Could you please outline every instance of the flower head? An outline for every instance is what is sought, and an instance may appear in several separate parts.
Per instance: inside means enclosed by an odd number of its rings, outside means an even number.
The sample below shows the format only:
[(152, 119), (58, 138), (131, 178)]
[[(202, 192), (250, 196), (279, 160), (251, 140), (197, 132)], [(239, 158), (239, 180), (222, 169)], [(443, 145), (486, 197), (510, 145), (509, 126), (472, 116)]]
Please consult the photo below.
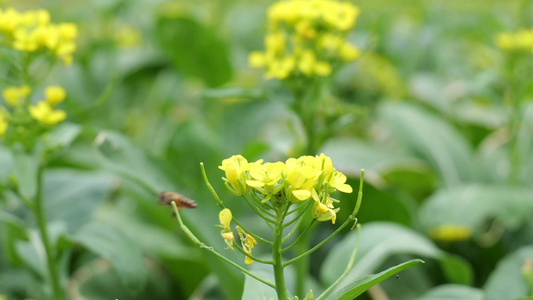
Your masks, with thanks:
[(332, 66), (339, 63), (345, 63), (355, 59), (360, 55), (357, 48), (346, 41), (346, 33), (353, 28), (360, 12), (358, 8), (350, 3), (333, 0), (288, 0), (275, 2), (269, 9), (267, 13), (268, 19), (268, 32), (264, 39), (265, 51), (261, 52), (255, 51), (251, 53), (249, 58), (250, 66), (257, 68), (266, 68), (265, 77), (270, 78), (285, 79), (289, 77), (326, 77), (332, 74), (333, 70)]

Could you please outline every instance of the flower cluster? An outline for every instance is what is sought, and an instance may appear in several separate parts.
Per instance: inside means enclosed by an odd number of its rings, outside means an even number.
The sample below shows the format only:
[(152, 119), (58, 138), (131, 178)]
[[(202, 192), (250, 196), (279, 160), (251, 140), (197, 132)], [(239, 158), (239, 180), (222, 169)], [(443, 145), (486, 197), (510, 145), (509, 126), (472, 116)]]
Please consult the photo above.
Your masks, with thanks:
[(533, 52), (533, 29), (524, 29), (516, 32), (509, 32), (501, 33), (496, 36), (495, 41), (496, 45), (503, 50), (509, 51), (513, 50), (524, 51), (529, 51)]
[(78, 33), (77, 26), (71, 23), (61, 23), (57, 24), (51, 23), (49, 11), (43, 10), (20, 12), (13, 8), (9, 8), (4, 11), (0, 9), (0, 41), (19, 51), (28, 52), (34, 52), (41, 51), (50, 53), (59, 58), (67, 65), (72, 63), (72, 55), (76, 49), (75, 39)]
[(0, 137), (6, 133), (10, 121), (14, 123), (27, 126), (32, 119), (36, 121), (40, 124), (46, 126), (54, 125), (62, 121), (66, 118), (66, 113), (62, 110), (54, 109), (55, 106), (64, 101), (66, 94), (65, 90), (59, 86), (49, 86), (45, 88), (45, 99), (38, 102), (34, 105), (31, 105), (30, 100), (31, 88), (26, 85), (21, 86), (13, 86), (6, 88), (1, 92), (7, 106), (0, 109)]
[(355, 46), (346, 41), (347, 32), (354, 27), (360, 11), (357, 7), (348, 2), (341, 2), (334, 0), (290, 0), (277, 2), (268, 9), (268, 32), (265, 38), (265, 52), (251, 52), (248, 63), (253, 67), (266, 69), (265, 77), (270, 78), (285, 79), (291, 76), (302, 76), (306, 77), (319, 76), (323, 77), (328, 76), (332, 73), (334, 64), (344, 63), (354, 60), (359, 56), (360, 52)]
[(337, 190), (346, 193), (352, 193), (352, 188), (346, 183), (347, 177), (333, 167), (331, 159), (323, 154), (318, 156), (303, 156), (299, 158), (290, 158), (285, 162), (265, 163), (261, 160), (249, 163), (243, 156), (237, 155), (224, 160), (219, 168), (224, 171), (226, 176), (223, 180), (230, 191), (235, 194), (241, 196), (246, 194), (258, 199), (262, 204), (269, 202), (276, 206), (281, 206), (287, 203), (301, 203), (310, 199), (314, 200), (313, 217), (319, 221), (336, 221), (336, 214), (339, 209), (334, 207), (333, 203), (337, 201), (329, 195)]

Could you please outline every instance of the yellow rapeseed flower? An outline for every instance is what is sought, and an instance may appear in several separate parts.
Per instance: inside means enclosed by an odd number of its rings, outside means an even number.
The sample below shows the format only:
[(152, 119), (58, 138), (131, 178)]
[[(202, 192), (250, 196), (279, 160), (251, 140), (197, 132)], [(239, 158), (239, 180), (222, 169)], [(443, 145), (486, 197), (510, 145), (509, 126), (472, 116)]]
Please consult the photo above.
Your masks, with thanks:
[(62, 110), (53, 110), (49, 103), (45, 101), (39, 101), (36, 105), (29, 108), (29, 112), (32, 117), (40, 123), (46, 125), (54, 125), (66, 119), (66, 113)]
[(64, 23), (54, 24), (50, 22), (50, 14), (47, 10), (28, 11), (21, 13), (11, 7), (4, 11), (0, 10), (0, 39), (6, 40), (8, 45), (19, 51), (27, 52), (46, 51), (55, 55), (67, 64), (72, 63), (72, 55), (76, 49), (75, 39), (79, 33), (76, 25), (71, 23)]
[(505, 32), (498, 34), (495, 38), (495, 44), (503, 50), (510, 51), (514, 50), (521, 51), (533, 51), (533, 29), (523, 29), (516, 32)]
[(280, 190), (282, 186), (278, 184), (281, 179), (283, 170), (285, 166), (282, 162), (277, 162), (275, 163), (255, 164), (250, 168), (249, 172), (251, 179), (245, 181), (247, 185), (260, 191), (265, 194), (275, 194)]
[(15, 86), (9, 87), (5, 89), (2, 91), (2, 95), (8, 105), (12, 107), (16, 107), (21, 105), (23, 100), (27, 98), (31, 92), (31, 88), (27, 85), (22, 85), (24, 86)]
[(0, 112), (0, 136), (3, 136), (6, 132), (8, 128), (9, 123), (8, 122), (5, 117), (4, 113)]
[(58, 86), (48, 86), (45, 90), (45, 98), (48, 103), (53, 106), (54, 106), (62, 102), (63, 102), (66, 97), (66, 92), (62, 87)]
[(269, 9), (267, 13), (268, 19), (268, 31), (265, 37), (265, 52), (254, 51), (250, 54), (249, 63), (252, 68), (266, 68), (265, 76), (267, 79), (274, 78), (283, 80), (293, 76), (314, 77), (312, 76), (327, 77), (333, 73), (332, 65), (348, 62), (355, 59), (359, 56), (359, 50), (345, 40), (347, 32), (353, 28), (360, 12), (358, 8), (351, 3), (334, 0), (289, 0), (275, 2)]
[(249, 168), (249, 163), (243, 156), (239, 155), (235, 155), (231, 157), (222, 161), (222, 165), (218, 168), (225, 171), (226, 177), (222, 179), (224, 179), (229, 190), (235, 194), (240, 196), (245, 194), (247, 190), (245, 183), (245, 173)]
[(449, 241), (458, 241), (467, 240), (472, 234), (472, 230), (467, 226), (463, 225), (459, 225), (446, 223), (441, 225), (437, 227), (431, 228), (429, 231), (429, 236), (436, 240)]

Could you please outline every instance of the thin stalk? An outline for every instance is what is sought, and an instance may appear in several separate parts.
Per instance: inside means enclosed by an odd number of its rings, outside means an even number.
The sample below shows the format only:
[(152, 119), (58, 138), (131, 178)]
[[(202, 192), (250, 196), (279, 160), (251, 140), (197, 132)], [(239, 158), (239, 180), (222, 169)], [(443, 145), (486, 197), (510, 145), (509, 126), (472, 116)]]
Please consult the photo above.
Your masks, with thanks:
[(295, 246), (298, 245), (300, 239), (301, 239), (304, 237), (308, 230), (310, 230), (315, 223), (316, 220), (312, 220), (307, 227), (302, 231), (301, 232), (297, 239), (289, 246), (283, 249), (282, 252), (284, 253), (288, 251)]
[(327, 238), (312, 248), (296, 257), (284, 263), (284, 267), (289, 265), (309, 255), (318, 249), (326, 243), (335, 236), (343, 229), (349, 224), (353, 221), (357, 222), (357, 219), (351, 215), (350, 215), (348, 219), (334, 232)]
[(59, 279), (58, 264), (54, 251), (52, 248), (46, 224), (46, 218), (42, 194), (42, 180), (43, 170), (40, 166), (37, 175), (37, 191), (35, 200), (34, 211), (37, 221), (37, 223), (41, 237), (46, 254), (47, 261), (51, 287), (54, 300), (59, 300), (63, 299), (62, 289), (61, 288)]
[(304, 215), (307, 210), (308, 207), (310, 202), (308, 202), (307, 206), (297, 215), (298, 216), (292, 219), (292, 220), (282, 226), (285, 228), (289, 226), (295, 222), (298, 221), (300, 223), (303, 215)]
[(279, 300), (283, 300), (288, 299), (288, 295), (285, 283), (284, 274), (284, 266), (282, 258), (282, 252), (283, 224), (283, 220), (287, 211), (283, 212), (278, 210), (278, 216), (277, 223), (275, 228), (274, 237), (273, 254), (273, 258), (274, 266), (273, 264), (275, 282), (277, 295)]
[(218, 257), (225, 261), (245, 274), (275, 289), (277, 289), (275, 285), (255, 275), (229, 259), (220, 254), (211, 247), (208, 246), (201, 242), (184, 224), (182, 220), (176, 204), (173, 202), (171, 203), (175, 213), (180, 227), (189, 238), (190, 239), (201, 248), (205, 249), (209, 251)]
[[(249, 201), (252, 203), (266, 215), (270, 216), (270, 217), (275, 219), (276, 217), (275, 215), (266, 209), (264, 207), (266, 203), (262, 203), (255, 198), (257, 196), (250, 195), (250, 197)], [(247, 198), (245, 193), (245, 195), (242, 196), (245, 198)]]
[(354, 250), (353, 250), (348, 264), (345, 270), (341, 276), (331, 285), (315, 300), (320, 300), (325, 298), (328, 294), (332, 292), (334, 288), (340, 284), (343, 279), (347, 276), (353, 267), (355, 263), (355, 259), (358, 251), (360, 234), (360, 224), (357, 224), (357, 235), (356, 242)]
[(236, 244), (235, 243), (234, 247), (238, 249), (237, 250), (246, 256), (254, 260), (255, 261), (260, 263), (273, 265), (274, 264), (273, 261), (260, 259), (248, 253), (240, 246)]
[(299, 227), (300, 223), (301, 223), (303, 218), (299, 218), (298, 222), (294, 225), (290, 232), (283, 238), (283, 243), (284, 243), (296, 232)]
[(264, 215), (251, 203), (249, 201), (245, 196), (244, 198), (248, 204), (252, 209), (257, 214), (262, 218), (272, 231), (275, 231), (275, 227), (271, 224), (276, 224), (276, 221), (270, 219)]
[(355, 217), (359, 210), (360, 206), (362, 202), (363, 191), (364, 173), (364, 169), (362, 169), (361, 174), (359, 188), (358, 195), (354, 209), (352, 213), (344, 223), (334, 232), (327, 238), (312, 248), (306, 251), (294, 258), (284, 263), (284, 266), (287, 266), (302, 259), (309, 255), (315, 251), (327, 242), (336, 235), (351, 222), (355, 221), (354, 226), (353, 224), (352, 229), (354, 228), (357, 222), (357, 218)]

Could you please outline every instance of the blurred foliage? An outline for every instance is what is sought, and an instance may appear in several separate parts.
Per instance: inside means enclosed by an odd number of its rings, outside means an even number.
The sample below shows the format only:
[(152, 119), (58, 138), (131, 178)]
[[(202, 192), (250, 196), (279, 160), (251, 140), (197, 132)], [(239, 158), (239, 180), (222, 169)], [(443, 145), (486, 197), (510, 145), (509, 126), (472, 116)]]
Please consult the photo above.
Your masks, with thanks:
[[(63, 104), (70, 118), (51, 135), (49, 140), (64, 149), (54, 155), (45, 176), (44, 197), (52, 242), (62, 251), (59, 255), (67, 299), (238, 299), (256, 289), (264, 289), (213, 256), (195, 247), (180, 233), (169, 209), (156, 205), (158, 191), (177, 191), (198, 202), (198, 209), (183, 211), (183, 220), (195, 234), (222, 252), (225, 246), (216, 226), (218, 210), (201, 177), (199, 162), (204, 162), (209, 179), (224, 176), (217, 168), (223, 158), (240, 153), (249, 159), (284, 160), (306, 139), (303, 126), (289, 106), (291, 94), (280, 82), (263, 80), (262, 74), (247, 67), (248, 53), (261, 48), (266, 24), (265, 9), (271, 1), (193, 1), (141, 0), (41, 1), (0, 1), (2, 7), (13, 5), (20, 9), (47, 8), (56, 20), (76, 23), (80, 29), (79, 45), (72, 67), (60, 66), (49, 75), (66, 89), (70, 99)], [(349, 184), (356, 186), (361, 167), (366, 170), (365, 195), (358, 219), (362, 226), (356, 265), (346, 282), (419, 256), (428, 264), (404, 271), (384, 281), (356, 299), (392, 299), (396, 300), (509, 299), (532, 296), (521, 270), (526, 260), (533, 258), (533, 73), (533, 55), (500, 50), (493, 41), (497, 34), (533, 27), (533, 5), (528, 1), (361, 0), (356, 2), (361, 11), (356, 29), (346, 37), (363, 51), (360, 59), (345, 67), (332, 79), (330, 90), (332, 109), (344, 113), (333, 121), (337, 134), (324, 139), (320, 151), (330, 156), (338, 170), (350, 176)], [(23, 196), (34, 194), (35, 157), (11, 152), (0, 145), (0, 299), (40, 299), (46, 279), (45, 260), (34, 217), (24, 209), (23, 199), (8, 190), (14, 173), (20, 182)], [(318, 294), (344, 270), (356, 234), (347, 230), (312, 256), (310, 287)], [(268, 233), (255, 216), (217, 180), (210, 181), (235, 214), (254, 231)], [(429, 233), (448, 224), (465, 226), (472, 232), (464, 239), (437, 239)], [(353, 205), (354, 195), (338, 195), (341, 200), (337, 223), (343, 223)], [(320, 224), (312, 243), (336, 230), (332, 224)], [(227, 250), (226, 255), (241, 264), (242, 258)], [(268, 270), (252, 270), (258, 274), (271, 275)], [(266, 252), (257, 245), (257, 256)]]

